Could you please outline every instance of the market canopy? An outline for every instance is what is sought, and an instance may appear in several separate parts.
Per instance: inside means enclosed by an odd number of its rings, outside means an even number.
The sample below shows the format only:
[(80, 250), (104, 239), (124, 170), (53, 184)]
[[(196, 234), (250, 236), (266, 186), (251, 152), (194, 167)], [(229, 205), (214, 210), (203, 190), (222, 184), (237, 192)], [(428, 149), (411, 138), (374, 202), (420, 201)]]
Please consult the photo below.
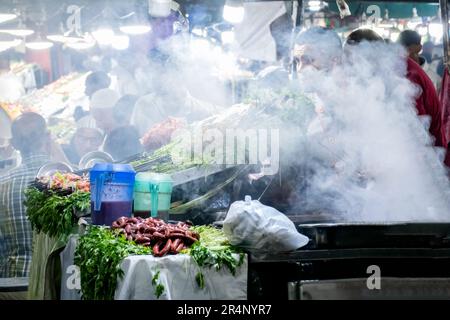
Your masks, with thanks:
[[(417, 8), (417, 12), (420, 17), (432, 17), (437, 15), (439, 10), (439, 3), (436, 1), (421, 1), (417, 2), (403, 1), (346, 1), (349, 6), (352, 15), (360, 15), (364, 12), (367, 12), (368, 7), (374, 5), (380, 7), (382, 18), (387, 8), (390, 18), (405, 19), (412, 18), (413, 8)], [(339, 12), (335, 1), (329, 1), (329, 9), (332, 11)]]

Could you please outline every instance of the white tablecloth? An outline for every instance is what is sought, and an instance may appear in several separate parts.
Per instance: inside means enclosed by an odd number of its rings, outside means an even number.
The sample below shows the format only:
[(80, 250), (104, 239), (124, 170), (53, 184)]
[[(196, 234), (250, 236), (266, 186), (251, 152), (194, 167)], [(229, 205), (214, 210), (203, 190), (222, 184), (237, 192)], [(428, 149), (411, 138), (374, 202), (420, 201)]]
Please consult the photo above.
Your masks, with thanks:
[[(121, 267), (124, 272), (123, 278), (118, 281), (115, 294), (115, 300), (150, 300), (157, 299), (152, 281), (155, 274), (159, 271), (159, 277), (156, 283), (164, 286), (163, 294), (158, 299), (163, 300), (218, 300), (227, 299), (232, 300), (247, 299), (247, 287), (248, 261), (246, 257), (242, 266), (238, 268), (235, 277), (230, 273), (226, 267), (218, 271), (214, 269), (200, 268), (189, 255), (179, 254), (162, 257), (154, 257), (150, 255), (134, 256), (129, 256), (122, 262)], [(80, 299), (79, 288), (79, 275), (73, 266), (73, 256), (77, 241), (73, 236), (69, 241), (67, 246), (61, 254), (62, 272), (61, 299)], [(196, 283), (195, 276), (200, 270), (204, 276), (205, 289), (200, 289)]]

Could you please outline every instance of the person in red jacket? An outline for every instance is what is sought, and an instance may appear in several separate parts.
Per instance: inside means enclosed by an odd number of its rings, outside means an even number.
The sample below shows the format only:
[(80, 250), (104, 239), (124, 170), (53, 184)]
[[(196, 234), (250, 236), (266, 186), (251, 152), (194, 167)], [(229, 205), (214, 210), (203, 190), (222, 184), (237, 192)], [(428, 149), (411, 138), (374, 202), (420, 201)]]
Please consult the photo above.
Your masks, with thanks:
[[(431, 117), (431, 122), (429, 130), (430, 134), (435, 138), (434, 145), (440, 147), (445, 147), (446, 149), (447, 144), (444, 131), (442, 112), (442, 106), (439, 101), (437, 93), (433, 83), (423, 69), (415, 61), (408, 57), (406, 57), (407, 67), (407, 78), (413, 83), (419, 87), (419, 91), (415, 103), (418, 115), (427, 115)], [(350, 34), (347, 38), (346, 45), (355, 45), (363, 41), (384, 41), (383, 38), (374, 31), (370, 29), (357, 29)]]
[(442, 112), (442, 107), (433, 83), (426, 73), (417, 63), (410, 58), (407, 58), (407, 78), (412, 82), (419, 86), (421, 90), (420, 94), (416, 98), (416, 107), (419, 115), (427, 115), (431, 117), (431, 122), (429, 131), (435, 138), (435, 146), (443, 147), (447, 148), (447, 144), (444, 130)]

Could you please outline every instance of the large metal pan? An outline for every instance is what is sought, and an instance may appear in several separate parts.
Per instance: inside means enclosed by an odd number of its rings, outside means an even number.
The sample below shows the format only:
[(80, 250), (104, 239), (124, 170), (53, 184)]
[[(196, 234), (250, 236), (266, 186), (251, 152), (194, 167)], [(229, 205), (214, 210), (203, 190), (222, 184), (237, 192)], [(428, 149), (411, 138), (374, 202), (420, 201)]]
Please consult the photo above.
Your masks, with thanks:
[(308, 224), (301, 224), (297, 226), (298, 231), (307, 236), (312, 240), (308, 246), (312, 249), (327, 249), (350, 248), (435, 248), (450, 247), (450, 223), (446, 222), (441, 223), (423, 222), (418, 222), (366, 223), (363, 222), (359, 223), (330, 223)]

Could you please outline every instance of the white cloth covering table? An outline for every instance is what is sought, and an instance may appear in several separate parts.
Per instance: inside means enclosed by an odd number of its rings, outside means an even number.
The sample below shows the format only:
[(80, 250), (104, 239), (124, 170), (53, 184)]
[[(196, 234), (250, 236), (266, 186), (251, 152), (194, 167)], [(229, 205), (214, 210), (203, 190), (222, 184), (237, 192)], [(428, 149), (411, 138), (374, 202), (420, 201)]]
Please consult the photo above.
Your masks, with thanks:
[[(158, 300), (240, 300), (247, 299), (248, 260), (246, 255), (243, 264), (237, 269), (234, 277), (225, 266), (217, 272), (214, 268), (199, 268), (191, 256), (182, 254), (156, 257), (150, 255), (130, 256), (123, 260), (121, 267), (124, 272), (123, 278), (118, 281), (115, 293), (115, 300), (156, 300), (155, 287), (151, 282), (158, 271), (159, 276), (156, 284), (164, 285), (164, 291)], [(77, 242), (77, 236), (72, 236), (65, 249), (61, 254), (62, 271), (61, 300), (80, 299), (79, 274), (73, 266), (73, 257)], [(196, 275), (200, 270), (203, 274), (205, 286), (203, 289), (199, 288), (195, 279)]]

